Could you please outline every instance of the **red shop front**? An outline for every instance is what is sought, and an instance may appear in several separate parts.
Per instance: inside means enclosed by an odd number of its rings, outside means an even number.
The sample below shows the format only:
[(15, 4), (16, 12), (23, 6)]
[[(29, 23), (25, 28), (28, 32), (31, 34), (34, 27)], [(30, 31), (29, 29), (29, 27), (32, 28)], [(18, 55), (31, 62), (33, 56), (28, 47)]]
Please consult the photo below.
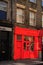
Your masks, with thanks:
[(39, 56), (38, 57), (39, 53), (38, 55), (39, 51), (41, 51), (41, 46), (39, 44), (41, 40), (40, 39), (39, 32), (41, 32), (37, 30), (27, 29), (28, 28), (15, 27), (14, 31), (13, 40), (13, 58), (14, 60), (19, 59), (30, 59), (28, 58), (33, 59), (37, 59)]

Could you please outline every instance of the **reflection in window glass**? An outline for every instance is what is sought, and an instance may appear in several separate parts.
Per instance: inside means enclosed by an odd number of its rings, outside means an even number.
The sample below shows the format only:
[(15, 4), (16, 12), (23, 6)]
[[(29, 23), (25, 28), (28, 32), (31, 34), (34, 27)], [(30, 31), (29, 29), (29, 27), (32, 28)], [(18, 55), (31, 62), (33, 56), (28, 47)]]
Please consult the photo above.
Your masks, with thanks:
[(33, 51), (34, 49), (34, 37), (30, 37), (30, 50)]
[(30, 42), (33, 42), (34, 41), (34, 37), (30, 36), (29, 39)]
[(31, 42), (30, 46), (30, 50), (33, 51), (34, 49), (34, 41), (33, 43)]
[(36, 0), (30, 0), (30, 2), (32, 2), (36, 3)]
[(42, 1), (42, 7), (43, 5), (43, 0)]
[(0, 10), (5, 11), (7, 11), (7, 3), (3, 1), (0, 1)]
[(36, 24), (36, 13), (32, 12), (30, 12), (29, 21), (29, 25), (35, 26)]
[(24, 14), (24, 10), (23, 10), (19, 8), (18, 7), (16, 14), (16, 19), (17, 23), (24, 23), (24, 17), (25, 19)]
[(21, 35), (17, 35), (17, 40), (22, 40), (22, 36)]
[(28, 36), (24, 36), (24, 40), (26, 41), (27, 40), (28, 42), (29, 38)]
[(0, 20), (6, 20), (7, 18), (7, 8), (8, 10), (7, 6), (9, 4), (3, 1), (0, 1)]

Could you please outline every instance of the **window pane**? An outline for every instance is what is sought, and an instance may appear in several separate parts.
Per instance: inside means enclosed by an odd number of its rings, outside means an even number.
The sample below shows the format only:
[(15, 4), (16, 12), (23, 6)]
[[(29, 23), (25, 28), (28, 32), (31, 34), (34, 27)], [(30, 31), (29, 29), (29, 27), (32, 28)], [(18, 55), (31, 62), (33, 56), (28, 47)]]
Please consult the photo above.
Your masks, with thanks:
[(21, 35), (17, 35), (17, 40), (22, 40), (22, 36)]
[(0, 1), (0, 10), (7, 11), (7, 3), (6, 3), (2, 1)]
[(24, 42), (24, 50), (26, 50), (26, 42)]
[(43, 26), (43, 14), (42, 16), (42, 28)]
[(43, 5), (43, 0), (42, 1), (42, 7)]
[(37, 25), (36, 24), (36, 14), (34, 12), (30, 12), (30, 19), (29, 24), (33, 26)]
[(30, 50), (33, 51), (34, 49), (34, 37), (32, 36), (29, 37), (30, 45)]
[(29, 39), (30, 42), (34, 42), (34, 37), (30, 36)]
[(24, 36), (24, 40), (27, 41), (29, 40), (29, 37), (28, 36)]
[(29, 0), (32, 2), (36, 3), (36, 0)]
[(7, 3), (3, 1), (0, 1), (0, 20), (6, 20), (7, 18)]
[(16, 19), (17, 23), (24, 23), (24, 10), (20, 9), (17, 9), (16, 15)]

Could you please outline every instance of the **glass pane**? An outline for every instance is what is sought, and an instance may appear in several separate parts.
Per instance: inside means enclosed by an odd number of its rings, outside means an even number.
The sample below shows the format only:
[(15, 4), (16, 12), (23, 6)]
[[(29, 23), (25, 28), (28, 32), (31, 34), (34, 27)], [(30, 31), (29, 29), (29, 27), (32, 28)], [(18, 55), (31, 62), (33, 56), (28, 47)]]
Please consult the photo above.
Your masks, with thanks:
[(2, 1), (0, 1), (0, 10), (7, 11), (7, 3), (6, 3)]
[(26, 42), (24, 42), (24, 48), (26, 51)]
[(29, 0), (32, 2), (36, 3), (36, 0)]
[(17, 14), (16, 19), (16, 21), (19, 23), (24, 23), (24, 10), (20, 9), (17, 9), (16, 16)]
[(30, 12), (30, 20), (29, 24), (33, 26), (37, 25), (36, 24), (36, 14), (34, 12)]
[(42, 16), (42, 28), (43, 26), (43, 14)]
[(43, 0), (42, 1), (42, 7), (43, 5)]
[(22, 36), (21, 35), (17, 35), (17, 40), (22, 40)]
[(26, 41), (27, 40), (28, 42), (29, 38), (28, 36), (24, 36), (24, 40)]
[(33, 51), (34, 49), (34, 42), (30, 44), (30, 50)]

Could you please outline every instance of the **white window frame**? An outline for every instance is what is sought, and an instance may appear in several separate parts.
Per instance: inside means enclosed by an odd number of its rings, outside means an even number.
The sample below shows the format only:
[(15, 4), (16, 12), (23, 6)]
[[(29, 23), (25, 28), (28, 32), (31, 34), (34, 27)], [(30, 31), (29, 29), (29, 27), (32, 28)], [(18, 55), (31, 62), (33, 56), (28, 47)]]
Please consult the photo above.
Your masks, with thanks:
[[(24, 23), (25, 18), (25, 14), (23, 9), (19, 8), (16, 9), (20, 11), (16, 11), (16, 22), (19, 23)], [(20, 18), (21, 16), (21, 19), (18, 19)], [(21, 13), (20, 14), (20, 12), (21, 12)], [(24, 15), (23, 16), (23, 14), (24, 14)], [(17, 17), (18, 17), (18, 18), (17, 18)]]
[(36, 3), (36, 0), (30, 0), (30, 2)]
[(34, 26), (36, 26), (36, 13), (30, 11), (29, 15), (30, 13), (29, 18), (29, 25)]

